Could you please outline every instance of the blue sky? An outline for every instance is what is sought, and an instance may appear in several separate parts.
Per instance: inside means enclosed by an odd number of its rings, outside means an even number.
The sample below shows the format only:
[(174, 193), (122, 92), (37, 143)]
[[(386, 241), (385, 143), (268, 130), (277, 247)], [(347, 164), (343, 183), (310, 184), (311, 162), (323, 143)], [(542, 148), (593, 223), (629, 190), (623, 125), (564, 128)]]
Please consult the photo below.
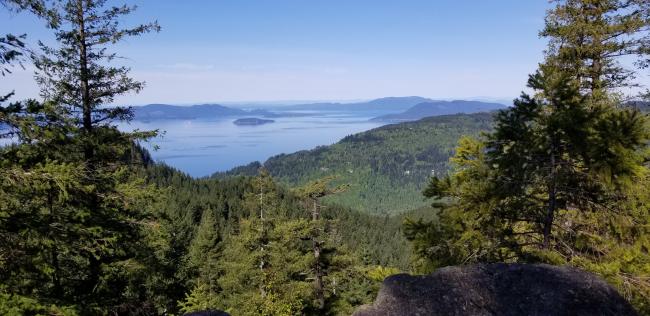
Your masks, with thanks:
[[(127, 25), (157, 19), (162, 27), (162, 32), (129, 39), (116, 48), (116, 52), (128, 58), (120, 62), (133, 68), (133, 77), (147, 82), (147, 87), (140, 94), (122, 97), (117, 101), (128, 104), (165, 103), (180, 104), (215, 102), (296, 100), (354, 100), (390, 96), (417, 95), (434, 98), (468, 98), (472, 97), (513, 98), (524, 88), (527, 77), (542, 59), (545, 41), (537, 36), (549, 3), (545, 0), (390, 0), (204, 0), (141, 0), (130, 2), (140, 6), (136, 13), (123, 22)], [(31, 40), (51, 41), (52, 35), (33, 17), (27, 14), (9, 14), (3, 11), (0, 15), (0, 32), (27, 33)], [(37, 92), (29, 68), (2, 80), (3, 89), (8, 81), (19, 97), (35, 96)]]

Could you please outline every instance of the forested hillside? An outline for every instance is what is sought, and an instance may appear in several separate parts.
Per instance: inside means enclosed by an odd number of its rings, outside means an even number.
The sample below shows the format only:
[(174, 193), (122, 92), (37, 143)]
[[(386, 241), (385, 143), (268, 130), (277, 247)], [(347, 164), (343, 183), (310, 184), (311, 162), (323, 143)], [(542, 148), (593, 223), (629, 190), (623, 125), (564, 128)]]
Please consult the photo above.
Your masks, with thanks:
[[(628, 107), (622, 91), (640, 86), (635, 80), (650, 64), (650, 3), (646, 0), (557, 0), (547, 14), (541, 35), (550, 40), (543, 61), (527, 82), (528, 91), (515, 100), (514, 106), (495, 113), (445, 115), (387, 126), (346, 137), (333, 145), (276, 157), (199, 180), (153, 160), (142, 145), (157, 135), (158, 131), (120, 130), (118, 126), (135, 118), (133, 108), (111, 105), (121, 98), (142, 90), (145, 83), (135, 80), (116, 51), (127, 39), (162, 30), (156, 21), (124, 27), (124, 21), (133, 22), (135, 6), (115, 6), (107, 0), (0, 0), (0, 9), (26, 13), (54, 35), (34, 49), (28, 47), (23, 33), (0, 36), (0, 71), (2, 82), (12, 85), (11, 70), (33, 64), (41, 99), (18, 100), (11, 89), (0, 91), (0, 261), (0, 315), (174, 315), (216, 309), (237, 315), (350, 315), (358, 306), (371, 302), (385, 277), (402, 272), (427, 273), (444, 266), (502, 262), (506, 263), (564, 265), (590, 272), (607, 281), (644, 316), (650, 314), (650, 116), (639, 108), (646, 107), (650, 92), (633, 96), (640, 101)], [(379, 99), (358, 107), (390, 106), (396, 100)], [(400, 100), (400, 107), (421, 99), (416, 97)], [(538, 273), (532, 280), (545, 283)], [(413, 302), (406, 294), (399, 299)]]
[[(67, 0), (63, 2), (4, 0), (0, 4), (17, 11), (27, 10), (45, 21), (58, 39), (39, 56), (24, 49), (23, 36), (0, 37), (2, 71), (29, 60), (40, 66), (37, 77), (46, 100), (13, 100), (11, 91), (0, 97), (0, 123), (4, 126), (0, 138), (8, 141), (0, 150), (0, 315), (175, 315), (193, 311), (219, 308), (236, 315), (351, 314), (355, 307), (371, 301), (381, 280), (388, 275), (410, 269), (410, 255), (401, 227), (402, 217), (375, 216), (342, 207), (329, 206), (322, 198), (346, 191), (347, 187), (331, 184), (331, 178), (318, 179), (297, 188), (280, 185), (262, 170), (253, 177), (237, 177), (224, 180), (192, 178), (164, 165), (154, 164), (148, 153), (138, 145), (156, 135), (157, 131), (120, 132), (116, 124), (133, 119), (134, 111), (127, 107), (106, 107), (118, 96), (141, 90), (144, 84), (131, 78), (128, 68), (115, 65), (116, 55), (108, 51), (123, 38), (160, 30), (156, 22), (129, 28), (120, 27), (121, 18), (132, 13), (135, 7), (113, 7), (104, 1)], [(428, 208), (409, 212), (410, 217), (435, 219)]]
[[(477, 136), (482, 132), (491, 128), (493, 114), (488, 113), (447, 115), (427, 118), (418, 121), (389, 125), (346, 137), (334, 145), (324, 146), (309, 150), (275, 156), (267, 160), (263, 165), (277, 180), (289, 185), (300, 185), (313, 180), (327, 176), (337, 176), (335, 182), (351, 185), (347, 191), (326, 200), (343, 206), (376, 214), (395, 214), (427, 205), (421, 196), (421, 192), (432, 174), (446, 174), (449, 168), (448, 159), (453, 153), (458, 140), (465, 135)], [(262, 164), (255, 163), (213, 176), (219, 178), (238, 175), (252, 175), (257, 173)]]
[[(165, 290), (165, 295), (160, 297), (171, 311), (176, 309), (175, 300), (183, 300), (185, 295), (202, 282), (212, 280), (203, 271), (212, 266), (214, 275), (225, 273), (223, 265), (239, 263), (249, 250), (240, 249), (232, 252), (236, 241), (232, 238), (241, 234), (242, 224), (256, 218), (259, 206), (255, 201), (259, 196), (260, 184), (264, 183), (267, 224), (271, 226), (292, 224), (303, 225), (312, 215), (295, 191), (274, 184), (272, 180), (263, 176), (249, 177), (234, 177), (223, 180), (209, 179), (195, 179), (164, 165), (151, 164), (142, 171), (148, 182), (165, 193), (156, 204), (164, 234), (151, 237), (152, 246), (160, 252), (159, 263), (164, 265), (150, 269), (151, 278), (167, 279), (166, 283), (157, 285)], [(376, 216), (341, 207), (325, 206), (321, 210), (323, 219), (334, 229), (328, 233), (333, 243), (328, 251), (341, 252), (347, 263), (344, 270), (350, 280), (340, 279), (337, 291), (347, 294), (329, 298), (333, 300), (343, 299), (347, 301), (331, 302), (327, 305), (329, 309), (349, 312), (352, 307), (369, 301), (379, 285), (379, 280), (372, 276), (383, 271), (381, 267), (394, 267), (386, 271), (410, 271), (410, 249), (401, 228), (405, 216), (433, 220), (433, 212), (427, 208), (411, 211), (398, 217)], [(226, 300), (243, 299), (245, 293), (230, 293), (220, 297)], [(249, 277), (254, 271), (232, 271), (232, 278)], [(192, 262), (192, 256), (197, 256), (198, 247), (207, 254), (197, 262)], [(256, 286), (250, 284), (247, 295), (256, 294)], [(277, 256), (291, 249), (277, 249)], [(301, 272), (309, 275), (309, 267), (305, 266)], [(221, 302), (220, 306), (225, 309), (232, 305)], [(308, 260), (308, 252), (304, 252), (302, 260)], [(228, 259), (222, 256), (235, 256)], [(292, 236), (285, 236), (290, 241)]]
[[(214, 212), (219, 225), (229, 231), (238, 220), (252, 215), (243, 202), (245, 193), (251, 193), (255, 190), (253, 182), (258, 175), (248, 176), (228, 177), (224, 179), (195, 179), (163, 164), (152, 164), (146, 170), (148, 182), (170, 191), (170, 197), (165, 205), (166, 212), (175, 218), (185, 218), (174, 222), (179, 225), (186, 225), (186, 233), (194, 230), (199, 223), (203, 213), (208, 210)], [(360, 253), (364, 263), (370, 265), (380, 265), (396, 267), (407, 270), (410, 263), (406, 241), (401, 232), (401, 223), (405, 217), (432, 219), (433, 213), (428, 207), (411, 210), (398, 216), (378, 216), (339, 206), (325, 205), (322, 210), (322, 217), (338, 222), (343, 243), (356, 253)], [(289, 210), (284, 216), (295, 219), (310, 217), (309, 213), (301, 203), (300, 199), (290, 192), (290, 188), (278, 185), (278, 189), (282, 191), (281, 195)]]

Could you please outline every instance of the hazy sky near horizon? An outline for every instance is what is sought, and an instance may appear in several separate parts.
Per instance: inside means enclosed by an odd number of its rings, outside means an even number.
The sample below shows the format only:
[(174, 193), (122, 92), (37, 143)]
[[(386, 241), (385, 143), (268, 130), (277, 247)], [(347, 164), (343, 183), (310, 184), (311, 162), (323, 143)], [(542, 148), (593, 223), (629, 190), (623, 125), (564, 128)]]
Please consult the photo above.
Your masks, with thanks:
[[(133, 105), (151, 103), (184, 104), (206, 102), (369, 99), (378, 97), (416, 95), (435, 98), (463, 98), (474, 97), (515, 98), (524, 87), (528, 74), (534, 71), (543, 57), (545, 40), (538, 37), (549, 2), (545, 0), (437, 0), (354, 0), (305, 1), (301, 0), (236, 0), (192, 1), (158, 0), (112, 1), (108, 3), (132, 3), (138, 5), (138, 11), (123, 22), (125, 26), (158, 19), (162, 32), (128, 39), (113, 50), (127, 59), (117, 61), (132, 68), (132, 76), (148, 84), (141, 93), (120, 98), (119, 103)], [(30, 43), (40, 40), (51, 43), (53, 36), (43, 23), (27, 13), (11, 14), (0, 10), (0, 28), (3, 33), (27, 33)], [(0, 79), (2, 90), (15, 89), (17, 98), (36, 97), (39, 91), (32, 79), (33, 68), (28, 66), (26, 71), (18, 70), (8, 77)]]

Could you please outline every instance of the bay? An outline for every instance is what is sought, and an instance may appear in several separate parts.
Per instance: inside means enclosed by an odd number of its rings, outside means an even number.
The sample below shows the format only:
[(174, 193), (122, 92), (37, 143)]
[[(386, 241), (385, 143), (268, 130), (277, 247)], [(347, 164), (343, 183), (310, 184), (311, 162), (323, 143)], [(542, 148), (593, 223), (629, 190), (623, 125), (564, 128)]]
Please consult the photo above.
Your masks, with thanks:
[[(369, 112), (315, 112), (302, 112), (299, 116), (292, 116), (289, 112), (286, 117), (273, 118), (273, 123), (251, 126), (233, 124), (234, 118), (206, 118), (187, 120), (158, 120), (146, 122), (136, 121), (120, 124), (121, 130), (152, 130), (157, 129), (162, 132), (160, 136), (151, 140), (143, 145), (150, 150), (154, 160), (165, 163), (195, 177), (204, 177), (219, 171), (225, 171), (237, 166), (243, 165), (256, 161), (262, 162), (272, 156), (283, 153), (292, 153), (300, 150), (311, 149), (317, 146), (333, 144), (345, 136), (375, 128), (386, 124), (381, 122), (372, 122), (368, 120), (385, 113), (375, 111)], [(153, 150), (154, 145), (158, 146), (159, 150)]]

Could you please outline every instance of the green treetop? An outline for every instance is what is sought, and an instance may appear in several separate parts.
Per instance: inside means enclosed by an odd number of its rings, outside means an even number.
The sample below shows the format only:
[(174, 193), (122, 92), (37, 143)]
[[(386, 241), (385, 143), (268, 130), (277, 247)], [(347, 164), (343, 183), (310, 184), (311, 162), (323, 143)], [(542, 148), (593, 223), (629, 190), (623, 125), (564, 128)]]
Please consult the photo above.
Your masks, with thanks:
[[(129, 119), (129, 109), (105, 107), (117, 95), (138, 89), (142, 86), (127, 77), (127, 69), (107, 66), (116, 56), (107, 52), (108, 47), (128, 35), (136, 35), (155, 27), (147, 26), (121, 30), (117, 19), (133, 10), (128, 7), (105, 7), (106, 1), (70, 1), (37, 2), (47, 4), (48, 15), (42, 15), (56, 34), (58, 46), (44, 49), (48, 57), (38, 57), (39, 80), (45, 101), (14, 102), (0, 111), (0, 122), (8, 127), (2, 137), (11, 137), (18, 141), (1, 149), (0, 232), (4, 256), (0, 276), (1, 282), (14, 294), (58, 305), (69, 305), (86, 314), (102, 313), (127, 307), (137, 309), (146, 306), (146, 290), (137, 285), (144, 266), (139, 260), (147, 251), (141, 234), (151, 218), (144, 200), (152, 201), (156, 196), (133, 171), (144, 164), (133, 141), (153, 135), (150, 133), (123, 133), (111, 124), (112, 120)], [(9, 3), (32, 3), (27, 1), (10, 1)]]
[(448, 177), (433, 178), (424, 193), (440, 208), (437, 222), (407, 221), (405, 231), (426, 271), (441, 265), (491, 261), (545, 262), (555, 264), (571, 264), (600, 274), (619, 287), (633, 299), (639, 309), (646, 311), (650, 285), (647, 278), (650, 272), (644, 262), (650, 259), (642, 250), (649, 246), (647, 238), (650, 215), (647, 198), (650, 127), (647, 116), (637, 110), (622, 107), (617, 88), (632, 84), (634, 72), (620, 66), (622, 56), (638, 54), (640, 63), (647, 57), (648, 2), (644, 1), (566, 0), (549, 12), (546, 27), (542, 34), (551, 37), (547, 59), (529, 80), (528, 87), (534, 91), (533, 95), (522, 94), (513, 107), (496, 114), (494, 130), (479, 140), (462, 139), (452, 161), (456, 167)]
[(615, 91), (614, 89), (637, 85), (634, 81), (636, 72), (625, 63), (621, 63), (622, 57), (636, 61), (634, 66), (644, 68), (648, 66), (650, 47), (650, 3), (644, 0), (555, 0), (556, 6), (548, 12), (545, 26), (540, 34), (550, 40), (547, 52), (547, 62), (569, 74), (578, 81), (582, 90), (599, 97)]

